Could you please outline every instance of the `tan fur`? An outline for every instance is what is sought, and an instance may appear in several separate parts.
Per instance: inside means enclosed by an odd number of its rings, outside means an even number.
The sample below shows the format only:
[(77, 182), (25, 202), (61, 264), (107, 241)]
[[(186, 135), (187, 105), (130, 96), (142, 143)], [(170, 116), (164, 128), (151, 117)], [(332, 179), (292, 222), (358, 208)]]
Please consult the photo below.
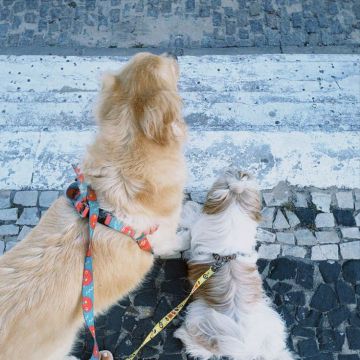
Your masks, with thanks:
[(241, 180), (251, 179), (251, 176), (246, 172), (234, 170), (229, 170), (214, 183), (207, 195), (206, 201), (204, 205), (203, 212), (210, 215), (217, 214), (226, 210), (232, 202), (237, 202), (242, 209), (255, 221), (260, 222), (261, 218), (261, 203), (258, 190), (254, 187), (246, 187), (239, 192), (237, 188), (236, 184), (241, 184)]
[[(221, 312), (226, 312), (230, 295), (232, 291), (231, 287), (231, 283), (226, 280), (230, 278), (235, 278), (239, 287), (243, 286), (246, 291), (243, 295), (243, 302), (251, 306), (256, 304), (262, 297), (262, 284), (260, 276), (255, 265), (251, 265), (238, 261), (231, 261), (230, 263), (226, 264), (201, 286), (194, 295), (194, 299), (202, 298), (210, 306)], [(193, 284), (212, 264), (201, 263), (196, 263), (188, 262), (188, 269), (189, 279)]]
[[(100, 206), (126, 219), (138, 230), (144, 230), (155, 224), (159, 224), (160, 228), (150, 239), (155, 248), (161, 249), (165, 242), (168, 249), (174, 248), (175, 233), (180, 212), (185, 175), (185, 166), (181, 148), (185, 138), (185, 125), (180, 113), (181, 104), (176, 85), (179, 72), (177, 62), (167, 57), (144, 53), (136, 55), (118, 74), (107, 74), (104, 78), (97, 113), (100, 130), (95, 141), (89, 148), (82, 166), (86, 181), (90, 182), (98, 196)], [(70, 349), (76, 333), (83, 322), (80, 298), (84, 258), (87, 245), (82, 239), (87, 239), (87, 221), (80, 218), (65, 198), (59, 198), (45, 214), (36, 228), (20, 243), (0, 258), (0, 359), (32, 359), (63, 360)], [(112, 304), (138, 286), (153, 264), (153, 255), (143, 251), (129, 238), (99, 224), (95, 230), (93, 246), (95, 289), (95, 309), (97, 313), (106, 311)]]

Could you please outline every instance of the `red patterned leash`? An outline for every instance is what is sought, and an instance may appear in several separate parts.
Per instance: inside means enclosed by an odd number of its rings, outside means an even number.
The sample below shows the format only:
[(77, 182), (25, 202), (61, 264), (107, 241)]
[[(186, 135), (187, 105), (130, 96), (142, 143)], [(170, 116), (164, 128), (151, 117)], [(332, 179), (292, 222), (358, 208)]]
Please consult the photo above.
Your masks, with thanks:
[(81, 217), (89, 219), (88, 225), (89, 229), (89, 243), (85, 258), (83, 274), (82, 289), (82, 307), (85, 323), (91, 334), (94, 342), (92, 353), (90, 360), (100, 360), (99, 350), (96, 338), (94, 314), (94, 282), (93, 269), (92, 246), (92, 240), (95, 228), (98, 222), (103, 224), (130, 237), (136, 241), (140, 248), (146, 251), (151, 251), (151, 247), (147, 235), (151, 234), (157, 230), (158, 226), (155, 226), (137, 236), (135, 231), (132, 227), (125, 224), (110, 213), (104, 210), (99, 208), (95, 191), (84, 181), (84, 176), (78, 166), (73, 166), (77, 177), (76, 181), (70, 185), (66, 192), (67, 197), (72, 201), (74, 207)]

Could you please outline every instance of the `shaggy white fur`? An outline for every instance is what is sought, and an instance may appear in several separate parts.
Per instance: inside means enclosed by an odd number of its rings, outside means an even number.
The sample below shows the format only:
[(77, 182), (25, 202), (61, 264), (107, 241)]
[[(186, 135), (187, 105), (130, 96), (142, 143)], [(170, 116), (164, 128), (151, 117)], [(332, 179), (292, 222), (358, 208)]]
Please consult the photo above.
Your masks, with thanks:
[[(229, 172), (215, 184), (208, 195), (207, 203), (211, 202), (213, 207), (222, 209), (211, 214), (203, 213), (192, 217), (195, 222), (191, 230), (191, 248), (189, 264), (190, 277), (193, 282), (213, 261), (212, 254), (229, 255), (235, 253), (243, 253), (222, 268), (200, 289), (195, 301), (189, 305), (184, 323), (175, 333), (175, 337), (181, 339), (185, 345), (187, 353), (202, 360), (224, 356), (237, 360), (290, 360), (295, 358), (286, 348), (286, 331), (283, 321), (277, 312), (272, 308), (269, 300), (262, 291), (261, 280), (256, 267), (257, 254), (254, 249), (257, 224), (255, 211), (260, 211), (259, 193), (247, 174)], [(224, 209), (224, 201), (228, 202)], [(209, 204), (205, 204), (205, 211)]]

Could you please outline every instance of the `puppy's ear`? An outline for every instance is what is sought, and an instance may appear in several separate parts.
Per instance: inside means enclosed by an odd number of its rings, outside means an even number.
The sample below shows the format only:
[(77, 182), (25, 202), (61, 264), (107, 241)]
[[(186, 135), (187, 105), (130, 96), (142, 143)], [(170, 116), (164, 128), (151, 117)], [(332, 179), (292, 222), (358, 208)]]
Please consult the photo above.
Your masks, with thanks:
[(165, 91), (163, 90), (149, 96), (138, 97), (134, 103), (134, 110), (135, 120), (143, 134), (148, 138), (161, 145), (165, 145), (176, 136), (174, 130), (173, 123), (180, 118), (180, 107), (181, 101), (179, 97), (176, 93), (169, 91)]

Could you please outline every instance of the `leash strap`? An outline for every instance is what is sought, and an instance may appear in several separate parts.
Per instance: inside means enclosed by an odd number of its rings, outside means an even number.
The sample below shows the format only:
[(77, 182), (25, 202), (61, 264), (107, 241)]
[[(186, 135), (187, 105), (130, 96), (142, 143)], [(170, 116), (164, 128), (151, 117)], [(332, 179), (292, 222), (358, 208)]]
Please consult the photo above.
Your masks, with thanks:
[(85, 197), (89, 206), (89, 221), (88, 225), (89, 229), (89, 243), (85, 258), (83, 273), (82, 288), (82, 307), (85, 323), (91, 334), (94, 342), (92, 353), (90, 360), (99, 360), (100, 358), (98, 345), (96, 339), (94, 316), (94, 283), (93, 270), (92, 247), (92, 239), (97, 222), (99, 213), (99, 208), (95, 191), (85, 184), (84, 177), (79, 168), (74, 167), (79, 183), (80, 195), (83, 200)]
[(210, 278), (226, 263), (236, 258), (236, 254), (228, 256), (221, 256), (217, 254), (212, 254), (215, 260), (215, 264), (211, 266), (208, 270), (197, 279), (191, 291), (187, 297), (174, 308), (156, 324), (139, 347), (128, 357), (124, 360), (134, 360), (139, 352), (143, 347), (163, 330), (180, 312), (187, 303), (191, 297), (197, 290), (200, 287)]
[(83, 174), (78, 166), (72, 165), (77, 177), (74, 183), (70, 185), (66, 192), (67, 197), (70, 199), (79, 215), (83, 218), (88, 218), (89, 238), (89, 244), (86, 253), (83, 272), (82, 287), (82, 310), (85, 323), (91, 334), (94, 342), (92, 354), (90, 360), (99, 360), (100, 357), (98, 345), (96, 340), (94, 306), (94, 283), (93, 268), (92, 245), (92, 240), (95, 228), (99, 222), (109, 227), (130, 237), (135, 240), (141, 249), (147, 251), (151, 251), (150, 243), (147, 236), (153, 233), (157, 230), (158, 226), (154, 226), (138, 235), (132, 227), (125, 224), (110, 213), (102, 209), (100, 209), (95, 191), (85, 181)]

